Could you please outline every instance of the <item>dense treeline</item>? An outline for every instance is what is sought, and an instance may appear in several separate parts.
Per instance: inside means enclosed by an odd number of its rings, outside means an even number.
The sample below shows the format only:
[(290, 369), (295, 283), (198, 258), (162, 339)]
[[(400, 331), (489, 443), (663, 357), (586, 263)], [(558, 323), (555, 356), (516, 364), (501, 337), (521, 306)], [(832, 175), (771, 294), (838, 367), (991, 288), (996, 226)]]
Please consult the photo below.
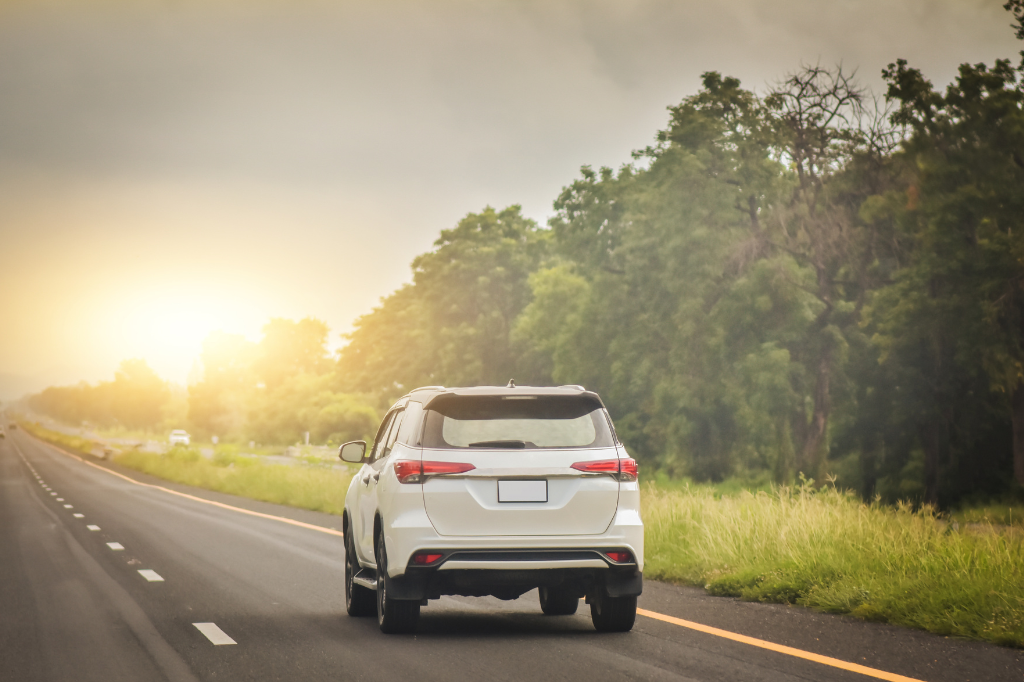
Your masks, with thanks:
[(255, 344), (242, 336), (217, 332), (206, 338), (201, 355), (202, 378), (188, 387), (186, 397), (176, 400), (179, 389), (161, 380), (142, 360), (124, 361), (113, 382), (49, 388), (29, 398), (29, 407), (72, 424), (166, 432), (171, 429), (187, 427), (197, 436), (229, 442), (254, 442), (262, 444), (291, 444), (302, 441), (307, 431), (313, 444), (372, 437), (380, 417), (377, 407), (381, 396), (370, 397), (338, 393), (335, 362), (326, 349), (328, 329), (323, 322), (309, 318), (297, 322), (275, 318), (263, 327), (263, 338)]
[(66, 422), (76, 424), (85, 422), (103, 426), (121, 426), (133, 429), (154, 427), (162, 421), (172, 397), (170, 388), (148, 365), (143, 359), (124, 360), (116, 372), (114, 381), (102, 382), (92, 385), (84, 382), (75, 386), (61, 387), (51, 387), (29, 398), (30, 407)]
[[(801, 475), (821, 481), (828, 475), (870, 497), (951, 503), (970, 495), (1002, 495), (1024, 486), (1024, 86), (1009, 61), (964, 66), (943, 93), (902, 60), (885, 69), (885, 98), (874, 98), (840, 68), (802, 67), (763, 95), (743, 88), (737, 79), (706, 72), (701, 91), (670, 108), (669, 125), (619, 169), (587, 167), (554, 201), (556, 213), (545, 228), (522, 216), (518, 206), (469, 214), (412, 263), (413, 279), (358, 321), (338, 359), (326, 354), (327, 327), (315, 320), (272, 320), (258, 345), (226, 334), (210, 337), (202, 353), (203, 380), (189, 389), (190, 424), (202, 433), (270, 442), (292, 442), (307, 430), (316, 441), (365, 436), (389, 402), (416, 385), (533, 384), (582, 384), (602, 394), (630, 451), (648, 467), (705, 481), (737, 476), (789, 482)], [(1019, 38), (1024, 39), (1024, 0), (1009, 1)], [(47, 410), (62, 413), (50, 396)]]
[(358, 321), (339, 362), (339, 386), (346, 391), (392, 397), (420, 384), (578, 383), (601, 392), (616, 418), (620, 435), (642, 462), (703, 480), (767, 472), (778, 482), (833, 474), (865, 495), (949, 502), (971, 493), (998, 494), (1024, 482), (1024, 111), (1024, 92), (1009, 61), (961, 67), (957, 80), (942, 93), (902, 60), (885, 70), (886, 97), (875, 101), (841, 70), (805, 66), (763, 97), (716, 73), (705, 73), (702, 91), (670, 109), (670, 122), (653, 144), (619, 169), (586, 169), (555, 201), (556, 214), (546, 230), (511, 208), (470, 214), (413, 263), (413, 281)]

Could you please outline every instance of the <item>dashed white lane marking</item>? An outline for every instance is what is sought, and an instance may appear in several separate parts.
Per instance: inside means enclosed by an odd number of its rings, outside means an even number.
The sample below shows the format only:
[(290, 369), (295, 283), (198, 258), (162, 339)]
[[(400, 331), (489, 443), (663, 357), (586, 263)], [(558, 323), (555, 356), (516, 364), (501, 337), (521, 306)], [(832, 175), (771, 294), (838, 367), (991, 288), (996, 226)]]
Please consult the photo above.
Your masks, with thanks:
[(109, 542), (111, 543), (106, 543), (109, 548), (114, 551), (120, 551), (125, 549), (120, 543), (116, 542)]
[(62, 502), (64, 501), (64, 498), (59, 498), (58, 496), (57, 501)]
[(70, 509), (73, 508), (73, 505), (69, 504), (63, 504), (64, 508)]
[(54, 492), (50, 492), (51, 496), (55, 496), (59, 493)]
[(80, 513), (77, 513), (73, 514), (73, 517), (78, 518), (83, 518), (84, 516), (85, 515)]
[(214, 623), (193, 623), (194, 626), (215, 645), (224, 645), (237, 644), (234, 640), (225, 633)]
[(111, 475), (116, 476), (135, 485), (151, 488), (198, 502), (257, 517), (269, 519), (318, 532), (344, 537), (344, 533), (334, 528), (323, 527), (287, 518), (254, 511), (198, 497), (160, 486), (141, 482), (103, 466), (97, 465), (54, 445), (40, 439), (33, 437), (38, 442), (69, 457), (73, 458), (86, 465), (103, 471)]
[(161, 582), (165, 580), (162, 577), (154, 571), (149, 569), (142, 569), (138, 571), (147, 581), (154, 582)]
[(91, 525), (87, 525), (87, 529), (91, 531), (100, 531), (101, 529), (99, 526), (90, 524)]

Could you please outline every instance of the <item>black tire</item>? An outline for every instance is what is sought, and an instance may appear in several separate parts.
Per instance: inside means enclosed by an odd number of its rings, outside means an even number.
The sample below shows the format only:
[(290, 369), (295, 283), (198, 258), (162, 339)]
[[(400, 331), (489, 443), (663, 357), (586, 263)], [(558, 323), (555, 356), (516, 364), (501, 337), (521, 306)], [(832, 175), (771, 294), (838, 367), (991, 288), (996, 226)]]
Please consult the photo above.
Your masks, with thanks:
[(572, 615), (576, 613), (579, 603), (579, 598), (563, 589), (556, 588), (540, 587), (539, 592), (540, 605), (544, 614), (550, 616)]
[(353, 542), (350, 528), (345, 528), (345, 595), (346, 609), (349, 616), (356, 617), (365, 617), (374, 615), (376, 611), (375, 595), (372, 590), (353, 582), (353, 577), (360, 569)]
[(386, 634), (406, 634), (415, 632), (416, 627), (420, 613), (420, 602), (409, 600), (395, 600), (388, 597), (387, 559), (383, 532), (377, 538), (376, 547), (377, 569), (377, 591), (376, 595), (378, 623), (381, 631)]
[(637, 607), (637, 596), (611, 597), (599, 595), (591, 599), (591, 613), (594, 626), (600, 632), (626, 632), (631, 630), (635, 622)]

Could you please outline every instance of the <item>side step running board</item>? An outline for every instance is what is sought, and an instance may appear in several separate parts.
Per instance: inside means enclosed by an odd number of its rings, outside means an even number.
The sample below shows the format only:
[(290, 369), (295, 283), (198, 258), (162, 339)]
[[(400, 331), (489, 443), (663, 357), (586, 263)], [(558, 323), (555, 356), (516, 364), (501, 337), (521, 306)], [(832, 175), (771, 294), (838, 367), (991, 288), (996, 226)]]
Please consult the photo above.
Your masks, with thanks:
[(362, 568), (352, 579), (354, 583), (368, 589), (376, 591), (377, 587), (376, 572), (372, 569)]

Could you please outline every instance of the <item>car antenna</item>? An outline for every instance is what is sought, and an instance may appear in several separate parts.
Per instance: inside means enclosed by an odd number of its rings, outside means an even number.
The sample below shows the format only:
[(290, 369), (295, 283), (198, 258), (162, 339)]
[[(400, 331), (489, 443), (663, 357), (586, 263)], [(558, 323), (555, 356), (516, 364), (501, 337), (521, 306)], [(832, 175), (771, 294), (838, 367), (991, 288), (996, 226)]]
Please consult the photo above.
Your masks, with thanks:
[(506, 388), (516, 388), (516, 385), (514, 379), (510, 379), (510, 380)]

